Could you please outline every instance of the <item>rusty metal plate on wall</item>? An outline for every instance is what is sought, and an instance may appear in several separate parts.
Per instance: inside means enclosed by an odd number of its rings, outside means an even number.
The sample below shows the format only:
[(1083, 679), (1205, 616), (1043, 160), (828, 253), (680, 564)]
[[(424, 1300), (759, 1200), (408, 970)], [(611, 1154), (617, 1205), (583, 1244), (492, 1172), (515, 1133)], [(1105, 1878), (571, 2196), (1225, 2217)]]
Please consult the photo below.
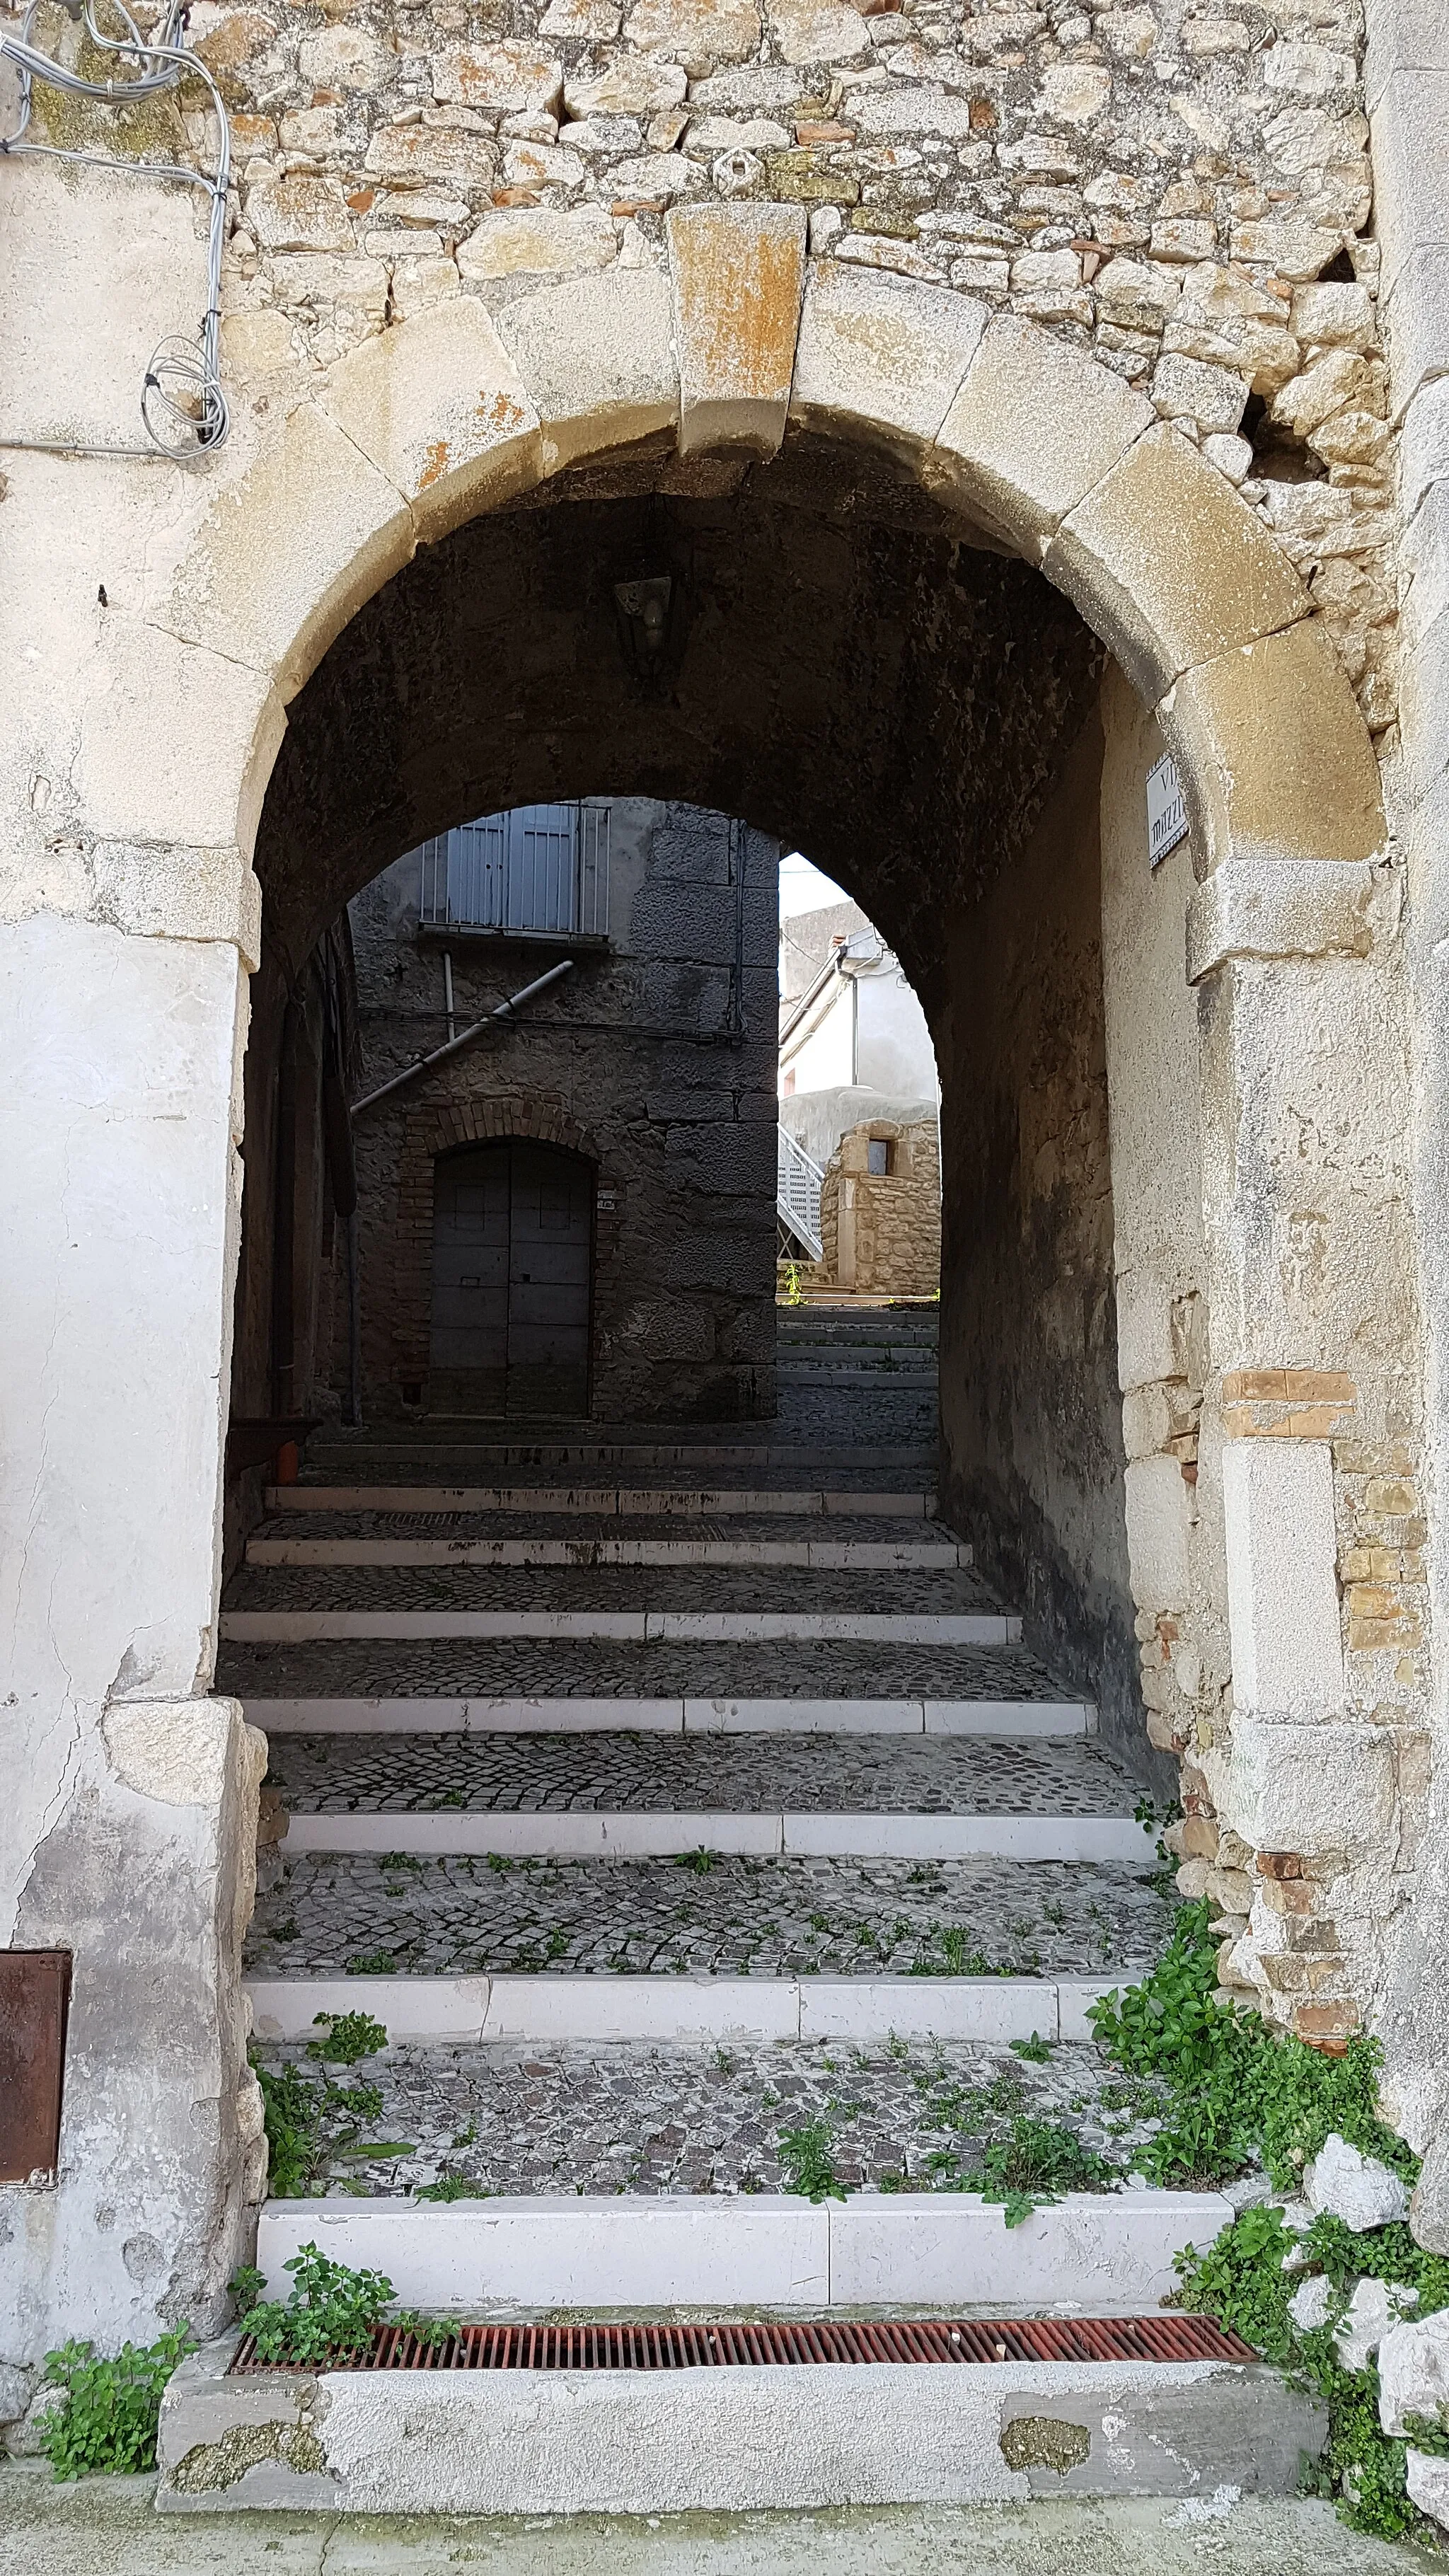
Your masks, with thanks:
[(70, 1952), (0, 1950), (0, 2183), (28, 2180), (32, 2175), (54, 2173), (58, 2157), (65, 2041), (71, 1977)]

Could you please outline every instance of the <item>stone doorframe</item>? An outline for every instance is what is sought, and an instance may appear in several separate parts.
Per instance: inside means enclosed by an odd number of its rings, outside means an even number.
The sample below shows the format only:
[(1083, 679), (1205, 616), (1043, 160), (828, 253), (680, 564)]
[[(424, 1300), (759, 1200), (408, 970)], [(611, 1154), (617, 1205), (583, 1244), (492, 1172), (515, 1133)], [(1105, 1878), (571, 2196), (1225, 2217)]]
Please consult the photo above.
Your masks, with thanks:
[[(681, 454), (776, 451), (788, 424), (893, 449), (969, 525), (1023, 556), (1073, 599), (1155, 714), (1184, 779), (1198, 882), (1186, 912), (1187, 973), (1200, 995), (1204, 1234), (1212, 1348), (1207, 1407), (1224, 1416), (1218, 1550), (1234, 1673), (1231, 1746), (1211, 1728), (1196, 1749), (1215, 1805), (1298, 1911), (1255, 1902), (1249, 1949), (1268, 1997), (1310, 2034), (1349, 2027), (1377, 1972), (1381, 1875), (1401, 1861), (1403, 1805), (1392, 1585), (1350, 1646), (1368, 1677), (1349, 1690), (1335, 1561), (1346, 1508), (1329, 1441), (1351, 1424), (1359, 1460), (1372, 1460), (1417, 1420), (1413, 1318), (1347, 1352), (1364, 1266), (1401, 1262), (1403, 1079), (1396, 994), (1376, 953), (1376, 873), (1386, 842), (1376, 762), (1352, 692), (1304, 588), (1261, 520), (1181, 432), (1094, 360), (961, 294), (806, 256), (801, 209), (742, 202), (674, 213), (668, 271), (615, 269), (550, 286), (490, 315), (462, 296), (382, 332), (274, 409), (259, 404), (209, 471), (16, 457), (6, 509), (23, 676), (0, 802), (20, 864), (9, 1099), (21, 1115), (10, 1175), (26, 1217), (12, 1362), (34, 1419), (20, 1429), (14, 1475), (29, 1543), (11, 1580), (25, 1746), (0, 1893), (0, 1940), (74, 1945), (77, 1963), (62, 2183), (29, 2196), (0, 2258), (0, 2303), (33, 2351), (64, 2332), (145, 2334), (160, 2315), (216, 2316), (261, 2178), (237, 1978), (261, 1745), (233, 1703), (212, 1699), (224, 1427), (240, 1175), (240, 1066), (261, 924), (249, 850), (289, 703), (353, 612), (428, 542), (574, 464), (667, 438)], [(1349, 1896), (1336, 1930), (1314, 1888), (1314, 1861)]]

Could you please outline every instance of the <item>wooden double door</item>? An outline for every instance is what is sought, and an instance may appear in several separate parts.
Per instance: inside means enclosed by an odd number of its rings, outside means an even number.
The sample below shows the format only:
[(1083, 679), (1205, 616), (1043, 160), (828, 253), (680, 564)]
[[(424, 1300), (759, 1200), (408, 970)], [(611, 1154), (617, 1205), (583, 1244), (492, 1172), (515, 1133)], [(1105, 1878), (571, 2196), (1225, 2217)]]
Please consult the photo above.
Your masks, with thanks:
[(467, 1148), (439, 1158), (435, 1166), (429, 1409), (434, 1412), (516, 1416), (585, 1414), (588, 1410), (593, 1251), (594, 1173), (590, 1162), (559, 1147), (517, 1141)]

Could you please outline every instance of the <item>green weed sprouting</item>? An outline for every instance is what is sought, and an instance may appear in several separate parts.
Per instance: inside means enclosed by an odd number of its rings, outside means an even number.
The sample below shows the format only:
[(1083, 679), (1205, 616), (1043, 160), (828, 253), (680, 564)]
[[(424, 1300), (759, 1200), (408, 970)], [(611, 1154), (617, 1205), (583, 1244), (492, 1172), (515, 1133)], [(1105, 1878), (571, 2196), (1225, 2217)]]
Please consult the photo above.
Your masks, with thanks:
[(372, 2152), (411, 2153), (416, 2150), (399, 2142), (362, 2143), (362, 2124), (378, 2119), (383, 2107), (382, 2092), (372, 2083), (337, 2085), (327, 2071), (330, 2066), (352, 2067), (387, 2046), (386, 2027), (365, 2012), (350, 2012), (340, 2015), (318, 2014), (314, 2026), (321, 2035), (307, 2042), (306, 2056), (321, 2066), (321, 2075), (313, 2078), (294, 2062), (272, 2070), (251, 2057), (262, 2095), (269, 2156), (269, 2191), (276, 2198), (308, 2197), (334, 2157)]
[(833, 2162), (833, 2141), (829, 2120), (820, 2118), (778, 2135), (780, 2161), (787, 2177), (785, 2190), (819, 2204), (830, 2198), (845, 2200), (848, 2194)]
[(161, 2396), (171, 2375), (197, 2344), (189, 2326), (182, 2325), (143, 2349), (127, 2341), (114, 2358), (96, 2358), (92, 2343), (73, 2339), (44, 2356), (45, 2383), (63, 2390), (66, 2403), (50, 2415), (40, 2431), (40, 2444), (58, 2482), (93, 2474), (134, 2474), (154, 2468)]
[(283, 2267), (294, 2279), (287, 2301), (255, 2302), (240, 2318), (240, 2330), (251, 2338), (256, 2357), (263, 2361), (332, 2366), (369, 2349), (379, 2331), (388, 2324), (404, 2329), (427, 2343), (450, 2341), (456, 2329), (444, 2321), (422, 2318), (410, 2312), (388, 2316), (394, 2290), (386, 2275), (334, 2262), (309, 2241)]

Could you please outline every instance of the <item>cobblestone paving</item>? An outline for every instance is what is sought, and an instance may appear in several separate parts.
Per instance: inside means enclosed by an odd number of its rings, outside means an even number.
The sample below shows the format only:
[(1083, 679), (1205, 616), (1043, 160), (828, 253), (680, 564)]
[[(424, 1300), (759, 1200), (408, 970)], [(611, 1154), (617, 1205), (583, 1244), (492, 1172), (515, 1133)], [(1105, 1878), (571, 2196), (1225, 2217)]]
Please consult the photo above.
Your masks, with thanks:
[[(1088, 2147), (1125, 2167), (1135, 2144), (1150, 2132), (1150, 2090), (1123, 2081), (1090, 2044), (1057, 2044), (1046, 2062), (1024, 2060), (1006, 2048), (896, 2041), (861, 2047), (840, 2043), (694, 2048), (608, 2045), (528, 2048), (503, 2043), (390, 2050), (347, 2076), (375, 2083), (382, 2102), (329, 2171), (377, 2196), (403, 2196), (446, 2176), (487, 2194), (779, 2192), (789, 2186), (781, 2135), (823, 2123), (835, 2172), (843, 2188), (952, 2188), (969, 2176), (976, 2152), (1019, 2113), (1067, 2122)], [(257, 2052), (268, 2066), (305, 2059), (300, 2049), (270, 2047)], [(413, 2153), (373, 2158), (355, 2151), (371, 2142), (411, 2148)]]
[(249, 1942), (249, 1962), (268, 1973), (712, 1974), (759, 1977), (1006, 1973), (1051, 1977), (1142, 1971), (1164, 1946), (1170, 1909), (1149, 1882), (1124, 1869), (1080, 1864), (977, 1861), (935, 1864), (700, 1855), (662, 1862), (475, 1859), (318, 1855), (285, 1861), (279, 1883), (259, 1901)]
[(1024, 1647), (929, 1647), (823, 1642), (708, 1643), (452, 1640), (334, 1640), (265, 1646), (222, 1640), (215, 1687), (242, 1697), (489, 1697), (846, 1698), (1055, 1701), (1079, 1697)]
[(226, 1608), (283, 1611), (547, 1610), (637, 1612), (648, 1610), (747, 1613), (999, 1613), (1003, 1606), (973, 1570), (858, 1572), (755, 1567), (470, 1567), (402, 1568), (382, 1566), (309, 1568), (263, 1566), (241, 1568), (226, 1590)]
[(1129, 1815), (1141, 1791), (1113, 1755), (1091, 1739), (1045, 1743), (983, 1740), (774, 1736), (664, 1738), (620, 1732), (592, 1735), (271, 1736), (269, 1776), (294, 1812), (412, 1811), (531, 1812), (581, 1810), (755, 1813), (774, 1810), (964, 1814)]
[(286, 1540), (321, 1539), (483, 1541), (522, 1538), (583, 1546), (599, 1541), (654, 1541), (691, 1545), (708, 1542), (781, 1546), (957, 1547), (957, 1536), (941, 1522), (912, 1517), (821, 1514), (762, 1515), (681, 1513), (643, 1517), (588, 1512), (428, 1511), (300, 1511), (290, 1508), (267, 1517), (251, 1536)]

